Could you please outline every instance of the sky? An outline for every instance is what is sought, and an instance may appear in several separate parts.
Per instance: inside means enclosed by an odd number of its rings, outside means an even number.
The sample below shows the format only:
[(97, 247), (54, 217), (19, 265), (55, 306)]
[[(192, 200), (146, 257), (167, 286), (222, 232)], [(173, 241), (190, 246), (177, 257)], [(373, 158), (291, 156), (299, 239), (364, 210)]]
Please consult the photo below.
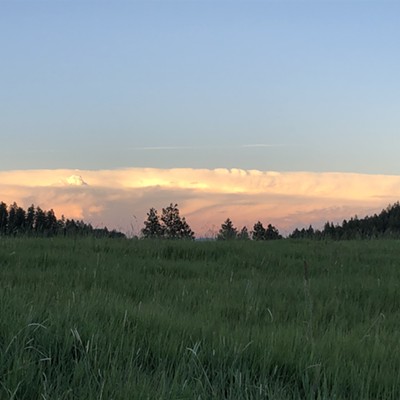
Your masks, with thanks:
[[(398, 190), (386, 191), (400, 173), (398, 154), (400, 146), (400, 24), (400, 1), (306, 1), (236, 1), (222, 0), (210, 1), (0, 0), (0, 201), (16, 201), (25, 206), (30, 202), (41, 202), (67, 215), (73, 209), (96, 224), (119, 226), (132, 218), (113, 213), (104, 206), (113, 190), (120, 208), (143, 220), (145, 207), (179, 202), (199, 231), (204, 232), (221, 223), (227, 217), (250, 226), (259, 219), (286, 229), (311, 222), (320, 223), (325, 217), (336, 220), (365, 212), (375, 212), (400, 197)], [(254, 170), (262, 175), (262, 187), (268, 186), (268, 172), (281, 174), (276, 184), (285, 186), (290, 181), (294, 189), (276, 194), (250, 192)], [(130, 173), (133, 178), (149, 168), (153, 171), (151, 180), (143, 186), (128, 189), (100, 177)], [(237, 192), (236, 182), (224, 185), (224, 197), (210, 182), (220, 181), (222, 169), (229, 179), (241, 170), (241, 192)], [(46, 190), (60, 192), (49, 205), (43, 190), (48, 170), (55, 179)], [(371, 183), (348, 199), (346, 184), (365, 183), (367, 178)], [(340, 181), (340, 192), (330, 191), (328, 203), (320, 197), (321, 187), (337, 188), (332, 181)], [(95, 182), (77, 186), (74, 180), (64, 188), (54, 184), (72, 177)], [(89, 189), (98, 191), (84, 207), (79, 202)], [(119, 191), (125, 192), (123, 204), (132, 203), (132, 208), (123, 208)], [(147, 200), (140, 206), (135, 199), (140, 195)], [(34, 187), (27, 182), (28, 177), (38, 184)], [(247, 203), (246, 213), (238, 204)], [(71, 190), (66, 202), (66, 189)], [(209, 203), (205, 210), (205, 197)]]

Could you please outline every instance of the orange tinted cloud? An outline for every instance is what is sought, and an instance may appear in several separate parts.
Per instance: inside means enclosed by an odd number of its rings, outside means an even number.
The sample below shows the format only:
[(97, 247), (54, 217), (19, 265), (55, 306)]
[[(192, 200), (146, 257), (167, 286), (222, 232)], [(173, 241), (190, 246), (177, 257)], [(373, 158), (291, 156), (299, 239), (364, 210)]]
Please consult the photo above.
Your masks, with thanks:
[(0, 172), (0, 200), (9, 203), (14, 201), (26, 208), (32, 203), (46, 209), (53, 208), (58, 216), (64, 215), (71, 218), (82, 218), (96, 226), (105, 226), (138, 233), (149, 207), (160, 209), (172, 202), (179, 204), (181, 212), (198, 234), (215, 231), (226, 218), (230, 217), (238, 227), (246, 225), (251, 229), (254, 223), (259, 220), (266, 224), (272, 223), (285, 232), (311, 223), (318, 227), (327, 220), (340, 221), (356, 214), (360, 216), (375, 212), (400, 198), (400, 176), (374, 175), (343, 173), (280, 172), (233, 169), (172, 169), (134, 168), (114, 170), (33, 170)]

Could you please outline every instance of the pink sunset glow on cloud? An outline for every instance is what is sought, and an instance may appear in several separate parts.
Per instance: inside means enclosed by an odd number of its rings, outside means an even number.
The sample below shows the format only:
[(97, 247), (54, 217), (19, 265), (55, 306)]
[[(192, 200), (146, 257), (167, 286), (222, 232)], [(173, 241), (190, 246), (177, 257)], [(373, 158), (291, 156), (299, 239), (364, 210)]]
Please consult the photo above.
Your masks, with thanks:
[(296, 228), (312, 224), (317, 228), (327, 221), (341, 221), (357, 214), (361, 216), (378, 212), (389, 204), (400, 199), (400, 176), (342, 173), (279, 172), (233, 169), (192, 169), (186, 168), (172, 169), (132, 168), (115, 170), (26, 170), (0, 172), (0, 200), (9, 204), (15, 201), (25, 208), (32, 203), (45, 209), (53, 208), (59, 218), (62, 214), (69, 218), (79, 218), (98, 226), (106, 226), (133, 233), (139, 233), (150, 206), (160, 210), (171, 203), (178, 203), (182, 214), (199, 236), (214, 233), (228, 216), (238, 228), (245, 225), (250, 229), (259, 220), (265, 224), (272, 223), (285, 234)]

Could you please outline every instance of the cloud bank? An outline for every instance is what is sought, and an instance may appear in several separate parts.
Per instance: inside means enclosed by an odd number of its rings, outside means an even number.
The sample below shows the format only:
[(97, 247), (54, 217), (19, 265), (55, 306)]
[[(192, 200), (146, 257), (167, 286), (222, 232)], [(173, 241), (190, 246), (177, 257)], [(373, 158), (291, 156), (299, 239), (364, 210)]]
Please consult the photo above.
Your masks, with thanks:
[(234, 169), (194, 169), (186, 168), (172, 169), (133, 168), (114, 170), (34, 170), (0, 171), (0, 200), (9, 204), (15, 201), (25, 208), (32, 203), (45, 209), (53, 208), (58, 216), (64, 215), (70, 218), (81, 218), (95, 226), (106, 226), (130, 233), (139, 233), (150, 206), (160, 210), (171, 202), (178, 203), (181, 212), (198, 235), (209, 235), (216, 232), (223, 221), (229, 216), (238, 228), (245, 225), (251, 228), (259, 220), (265, 224), (272, 223), (285, 233), (310, 224), (319, 227), (326, 221), (341, 221), (357, 214), (361, 216), (378, 212), (389, 204), (400, 199), (400, 176), (341, 173), (282, 172)]

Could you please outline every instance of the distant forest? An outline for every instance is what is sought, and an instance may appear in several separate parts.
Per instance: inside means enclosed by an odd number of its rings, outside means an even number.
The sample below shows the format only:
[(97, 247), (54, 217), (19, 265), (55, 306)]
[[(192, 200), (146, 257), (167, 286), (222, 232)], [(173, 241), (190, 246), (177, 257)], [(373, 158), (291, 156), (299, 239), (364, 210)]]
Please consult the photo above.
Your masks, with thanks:
[(32, 205), (26, 210), (14, 203), (8, 207), (6, 203), (0, 202), (0, 235), (15, 236), (39, 236), (43, 237), (64, 236), (87, 236), (120, 238), (126, 235), (115, 230), (110, 231), (106, 228), (93, 228), (93, 226), (81, 220), (67, 219), (62, 216), (60, 220), (56, 216), (53, 210), (46, 211)]
[(367, 216), (363, 218), (354, 217), (349, 220), (345, 220), (340, 224), (335, 225), (331, 222), (326, 222), (322, 230), (314, 230), (312, 226), (307, 229), (296, 229), (287, 237), (292, 238), (322, 239), (327, 238), (337, 240), (364, 239), (381, 238), (400, 238), (400, 203), (397, 202), (384, 209), (378, 214), (371, 216)]
[[(108, 230), (107, 227), (101, 228), (95, 228), (90, 224), (81, 220), (67, 219), (63, 216), (59, 220), (52, 209), (48, 211), (32, 205), (26, 210), (14, 203), (8, 206), (5, 202), (0, 202), (0, 236), (38, 236), (43, 237), (66, 236), (86, 236), (116, 238), (126, 238), (125, 234), (116, 230)], [(311, 225), (307, 228), (295, 229), (286, 239), (307, 239), (320, 240), (325, 239), (340, 240), (386, 238), (400, 238), (400, 203), (396, 202), (384, 209), (378, 214), (361, 218), (353, 217), (349, 220), (345, 220), (340, 224), (334, 224), (330, 222), (326, 222), (322, 230), (314, 229)], [(141, 231), (141, 239), (185, 239), (194, 240), (195, 234), (191, 229), (184, 217), (180, 217), (178, 205), (172, 203), (167, 207), (163, 209), (160, 217), (156, 210), (151, 208), (144, 223), (144, 227)], [(283, 239), (277, 228), (269, 224), (266, 229), (259, 220), (249, 232), (246, 226), (239, 230), (235, 227), (229, 218), (223, 222), (215, 239), (220, 240), (272, 240)]]

